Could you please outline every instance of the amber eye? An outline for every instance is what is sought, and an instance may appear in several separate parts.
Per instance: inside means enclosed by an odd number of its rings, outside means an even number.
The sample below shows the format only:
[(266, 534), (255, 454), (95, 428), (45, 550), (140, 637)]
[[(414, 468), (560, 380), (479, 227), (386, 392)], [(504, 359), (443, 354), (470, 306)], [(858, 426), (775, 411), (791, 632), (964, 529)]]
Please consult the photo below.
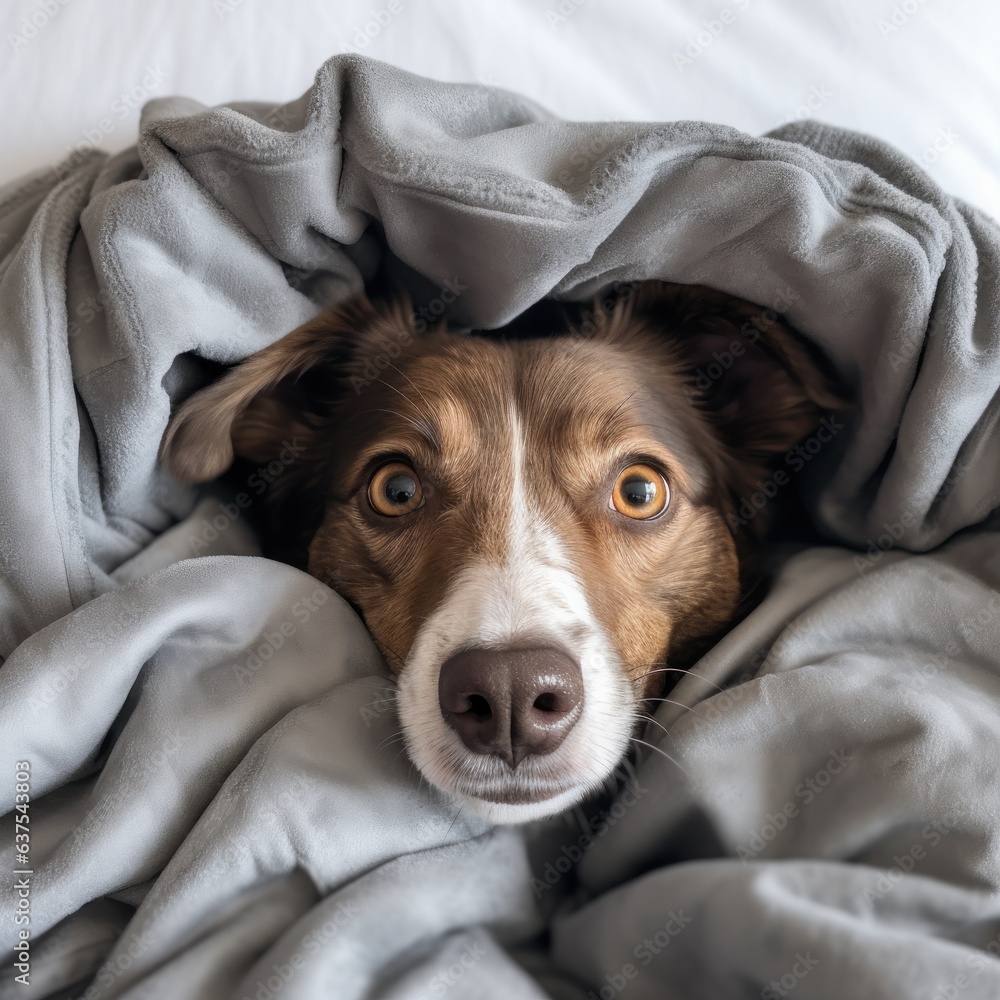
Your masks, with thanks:
[(662, 513), (668, 505), (670, 494), (669, 487), (663, 475), (648, 465), (636, 464), (625, 469), (618, 477), (612, 492), (610, 506), (625, 516), (640, 520), (648, 520)]
[(374, 472), (368, 488), (368, 500), (374, 511), (384, 516), (393, 517), (404, 515), (420, 507), (424, 501), (419, 478), (412, 468), (404, 462), (396, 461), (382, 466)]

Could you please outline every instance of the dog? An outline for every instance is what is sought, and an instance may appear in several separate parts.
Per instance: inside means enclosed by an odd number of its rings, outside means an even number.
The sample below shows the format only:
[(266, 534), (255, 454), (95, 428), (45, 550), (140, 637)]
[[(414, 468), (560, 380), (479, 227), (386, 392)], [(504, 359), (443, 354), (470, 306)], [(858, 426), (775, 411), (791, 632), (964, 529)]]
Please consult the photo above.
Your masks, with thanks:
[(420, 331), (407, 302), (356, 300), (318, 315), (183, 402), (168, 425), (160, 454), (171, 475), (188, 484), (219, 478), (238, 459), (266, 463), (293, 441), (298, 458), (274, 483), (272, 502), (305, 531), (305, 569), (333, 586), (358, 611), (397, 679), (397, 708), (408, 753), (426, 780), (497, 823), (518, 823), (560, 812), (602, 787), (627, 755), (647, 700), (734, 620), (742, 599), (741, 566), (765, 520), (737, 517), (738, 506), (824, 415), (845, 405), (823, 359), (774, 312), (709, 288), (646, 282), (597, 301), (579, 320), (515, 334), (450, 332), (444, 324)]

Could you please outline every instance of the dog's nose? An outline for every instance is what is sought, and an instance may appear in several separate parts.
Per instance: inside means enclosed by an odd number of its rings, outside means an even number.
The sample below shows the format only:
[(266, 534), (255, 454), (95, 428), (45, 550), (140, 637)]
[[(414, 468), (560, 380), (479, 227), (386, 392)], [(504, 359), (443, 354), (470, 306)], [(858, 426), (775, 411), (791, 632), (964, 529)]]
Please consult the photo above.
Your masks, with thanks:
[(525, 649), (467, 649), (450, 656), (441, 667), (439, 679), (439, 702), (443, 716), (469, 749), (477, 753), (498, 755), (514, 769), (527, 755), (546, 755), (556, 750), (579, 719), (583, 705), (583, 683), (579, 665), (563, 651), (548, 647)]

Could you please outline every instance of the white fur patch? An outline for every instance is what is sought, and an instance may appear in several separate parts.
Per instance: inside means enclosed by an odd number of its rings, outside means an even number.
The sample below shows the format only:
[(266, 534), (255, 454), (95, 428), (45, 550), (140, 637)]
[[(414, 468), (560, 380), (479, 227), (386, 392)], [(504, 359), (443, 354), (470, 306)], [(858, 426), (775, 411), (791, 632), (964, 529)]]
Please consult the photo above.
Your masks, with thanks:
[[(585, 797), (611, 774), (627, 750), (637, 705), (610, 638), (592, 613), (580, 576), (573, 566), (555, 526), (547, 524), (530, 497), (524, 469), (525, 446), (520, 418), (513, 407), (510, 414), (512, 473), (506, 559), (499, 565), (480, 560), (463, 567), (452, 581), (441, 604), (419, 631), (400, 677), (397, 703), (409, 754), (425, 777), (437, 787), (462, 797), (473, 811), (501, 823), (522, 822), (558, 812)], [(553, 753), (525, 758), (515, 773), (498, 757), (471, 753), (442, 716), (437, 693), (441, 663), (460, 648), (510, 646), (526, 640), (563, 649), (580, 664), (584, 687), (583, 711), (577, 723)]]

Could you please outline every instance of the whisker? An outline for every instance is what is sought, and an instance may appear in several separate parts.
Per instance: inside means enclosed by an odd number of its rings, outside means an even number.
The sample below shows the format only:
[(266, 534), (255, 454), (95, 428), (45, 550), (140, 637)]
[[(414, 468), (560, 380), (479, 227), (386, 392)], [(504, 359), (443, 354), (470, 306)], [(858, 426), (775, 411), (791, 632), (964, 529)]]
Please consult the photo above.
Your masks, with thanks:
[(687, 669), (672, 667), (664, 667), (646, 671), (636, 680), (640, 680), (645, 677), (653, 674), (667, 672), (675, 672), (683, 674), (687, 674), (693, 677), (704, 681), (712, 686), (717, 690), (724, 693), (724, 688), (700, 674), (695, 673)]
[[(416, 391), (420, 396), (429, 411), (433, 411), (431, 405), (422, 391), (409, 377), (404, 371), (390, 362), (389, 366), (403, 377)], [(435, 429), (431, 427), (433, 434), (432, 441), (435, 447), (440, 451), (441, 443)]]
[(415, 408), (413, 401), (404, 393), (399, 389), (381, 378), (376, 377), (374, 380), (384, 385), (397, 393), (411, 406)]
[(638, 783), (638, 774), (632, 762), (625, 757), (620, 763), (616, 769), (616, 773), (620, 770), (624, 772), (623, 780), (627, 782)]
[(446, 832), (444, 840), (447, 841), (448, 836), (457, 821), (463, 810), (465, 805), (465, 801), (463, 801), (462, 805), (461, 805)]
[(403, 737), (404, 733), (400, 730), (380, 742), (376, 750), (379, 751), (385, 747), (390, 745)]
[(380, 646), (380, 651), (383, 649), (396, 658), (400, 665), (404, 664), (404, 658), (383, 640), (378, 640), (380, 641), (376, 644)]
[(661, 724), (650, 715), (646, 714), (640, 714), (638, 718), (659, 727), (669, 738), (674, 739), (673, 735)]
[(631, 741), (647, 747), (657, 753), (662, 755), (686, 774), (690, 777), (692, 777), (689, 771), (681, 765), (672, 757), (660, 748), (634, 737), (630, 737)]
[(604, 424), (609, 425), (614, 418), (620, 411), (636, 394), (640, 390), (636, 389), (626, 397), (622, 401), (609, 416), (605, 417)]
[(648, 701), (667, 703), (672, 704), (690, 711), (695, 711), (689, 706), (668, 698), (658, 697), (651, 697), (643, 700)]
[(428, 426), (426, 422), (422, 422), (410, 417), (407, 415), (391, 409), (385, 408), (372, 408), (369, 412), (384, 412), (405, 420), (412, 424), (423, 436), (433, 439), (434, 435), (433, 429)]

